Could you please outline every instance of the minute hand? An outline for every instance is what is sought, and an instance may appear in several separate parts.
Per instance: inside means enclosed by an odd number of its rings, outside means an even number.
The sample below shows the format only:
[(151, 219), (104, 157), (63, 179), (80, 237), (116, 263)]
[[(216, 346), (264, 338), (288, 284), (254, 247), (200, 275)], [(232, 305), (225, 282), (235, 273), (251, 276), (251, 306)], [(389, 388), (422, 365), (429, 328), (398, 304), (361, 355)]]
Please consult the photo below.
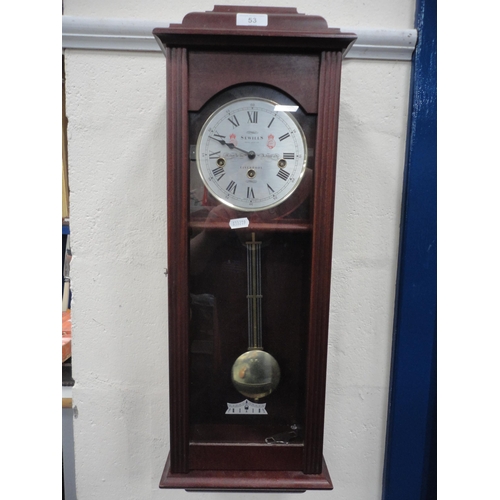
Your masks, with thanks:
[(233, 144), (232, 143), (228, 143), (224, 140), (215, 138), (216, 137), (208, 136), (212, 139), (218, 142), (223, 145), (227, 146), (231, 149), (235, 149), (247, 154), (248, 158), (250, 159), (254, 159), (256, 155), (255, 152), (251, 151), (246, 151), (242, 149), (237, 147)]

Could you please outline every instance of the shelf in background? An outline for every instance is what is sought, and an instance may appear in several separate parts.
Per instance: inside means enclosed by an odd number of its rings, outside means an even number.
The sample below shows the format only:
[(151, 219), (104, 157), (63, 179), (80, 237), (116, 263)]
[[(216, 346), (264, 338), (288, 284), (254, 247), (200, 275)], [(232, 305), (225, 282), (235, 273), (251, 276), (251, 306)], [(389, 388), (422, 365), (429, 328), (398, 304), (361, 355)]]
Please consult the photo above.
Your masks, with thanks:
[(62, 312), (62, 363), (68, 360), (71, 356), (71, 309), (66, 311)]

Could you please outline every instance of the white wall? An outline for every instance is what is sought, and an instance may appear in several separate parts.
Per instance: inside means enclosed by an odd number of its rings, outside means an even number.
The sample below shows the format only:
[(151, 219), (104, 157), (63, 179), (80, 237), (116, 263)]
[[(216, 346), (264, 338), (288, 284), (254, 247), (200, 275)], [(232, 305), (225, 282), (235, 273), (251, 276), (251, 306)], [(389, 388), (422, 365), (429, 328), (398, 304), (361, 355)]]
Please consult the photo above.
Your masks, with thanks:
[[(173, 498), (218, 498), (218, 493), (187, 493), (182, 490), (158, 490), (158, 484), (169, 448), (166, 284), (165, 123), (165, 62), (163, 54), (112, 51), (66, 50), (66, 75), (71, 203), (73, 352), (76, 462), (78, 500), (138, 500)], [(341, 500), (380, 500), (381, 492), (400, 211), (410, 73), (410, 62), (346, 60), (343, 68), (328, 373), (324, 454), (336, 489), (332, 492), (306, 492), (301, 499), (334, 498)], [(272, 1), (264, 5), (296, 6), (301, 13), (323, 15), (330, 25), (408, 29), (413, 27), (414, 0), (333, 1), (312, 0), (296, 2)], [(169, 4), (163, 0), (133, 1), (65, 0), (64, 13), (73, 16), (150, 19), (180, 22), (184, 14), (194, 10), (211, 10), (214, 3), (189, 0)], [(245, 493), (237, 498), (262, 498), (257, 494)], [(282, 499), (293, 494), (275, 494)], [(228, 500), (237, 496), (228, 492)]]

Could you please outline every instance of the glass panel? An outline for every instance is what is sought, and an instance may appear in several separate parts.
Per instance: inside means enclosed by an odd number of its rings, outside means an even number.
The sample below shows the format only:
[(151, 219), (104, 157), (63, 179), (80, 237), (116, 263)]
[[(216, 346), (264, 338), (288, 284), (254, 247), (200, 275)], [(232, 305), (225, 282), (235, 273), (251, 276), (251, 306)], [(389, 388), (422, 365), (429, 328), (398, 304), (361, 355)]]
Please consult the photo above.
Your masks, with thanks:
[[(233, 101), (251, 96), (273, 101), (281, 106), (297, 106), (293, 101), (274, 90), (263, 86), (239, 86), (220, 94), (199, 112), (191, 114), (190, 295), (190, 406), (191, 440), (205, 442), (273, 442), (287, 440), (293, 443), (301, 443), (300, 429), (303, 423), (306, 340), (309, 305), (311, 237), (310, 232), (310, 196), (313, 177), (315, 116), (307, 116), (299, 109), (294, 112), (295, 120), (291, 126), (297, 134), (302, 130), (307, 146), (307, 164), (300, 181), (290, 194), (267, 209), (252, 211), (243, 201), (236, 207), (221, 201), (202, 181), (196, 161), (196, 143), (206, 121), (220, 108)], [(210, 135), (218, 134), (207, 154), (213, 153), (213, 169), (227, 167), (225, 162), (236, 161), (245, 169), (245, 160), (257, 176), (264, 175), (253, 165), (261, 165), (255, 159), (263, 150), (263, 165), (271, 164), (270, 155), (241, 133), (230, 144), (239, 143), (240, 153), (228, 145), (230, 140), (226, 130), (212, 129)], [(246, 121), (245, 128), (265, 141), (275, 140), (264, 137), (255, 121), (265, 118), (265, 127), (273, 118), (261, 111), (259, 116), (242, 108), (237, 113), (228, 113), (228, 117)], [(291, 166), (300, 150), (289, 147), (290, 151), (272, 159), (272, 167), (281, 183), (287, 181), (278, 169)], [(252, 183), (246, 188), (250, 199)], [(274, 153), (274, 143), (266, 147)], [(287, 133), (276, 129), (281, 137)]]

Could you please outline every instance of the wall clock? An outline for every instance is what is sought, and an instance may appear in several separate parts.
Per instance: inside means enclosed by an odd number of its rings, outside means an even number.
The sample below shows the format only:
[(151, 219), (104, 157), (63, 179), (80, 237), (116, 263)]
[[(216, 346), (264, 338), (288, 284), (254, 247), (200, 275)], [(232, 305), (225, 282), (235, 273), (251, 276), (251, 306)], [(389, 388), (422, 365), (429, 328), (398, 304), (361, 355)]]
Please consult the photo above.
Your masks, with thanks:
[(170, 450), (159, 487), (216, 490), (282, 490), (331, 489), (332, 484), (323, 456), (323, 439), (336, 154), (341, 63), (343, 55), (357, 37), (329, 27), (322, 17), (298, 14), (295, 8), (215, 6), (213, 11), (187, 14), (182, 23), (152, 31), (167, 59), (167, 163), (170, 410)]

